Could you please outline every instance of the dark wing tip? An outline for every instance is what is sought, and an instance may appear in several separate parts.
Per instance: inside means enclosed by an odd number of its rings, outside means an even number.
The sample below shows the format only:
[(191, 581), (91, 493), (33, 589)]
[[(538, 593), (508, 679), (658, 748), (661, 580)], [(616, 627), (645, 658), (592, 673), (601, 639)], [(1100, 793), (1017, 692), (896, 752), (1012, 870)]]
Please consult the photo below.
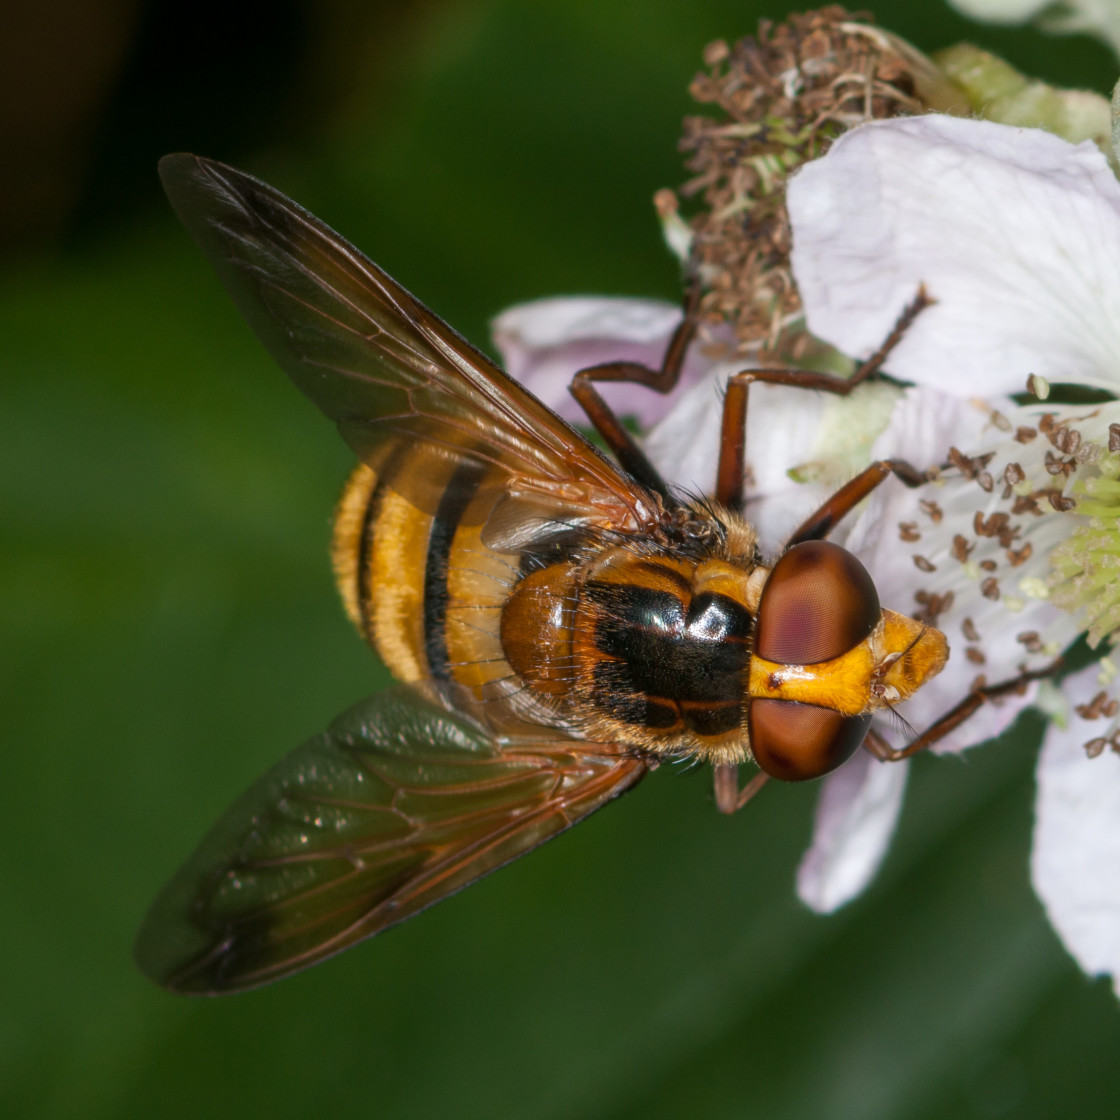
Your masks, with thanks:
[(174, 181), (181, 177), (188, 168), (211, 162), (204, 158), (188, 152), (175, 152), (162, 156), (158, 162), (158, 170), (162, 181), (166, 184), (169, 180)]
[(232, 168), (192, 153), (178, 152), (165, 155), (158, 162), (158, 172), (165, 191), (178, 212), (178, 200), (204, 186), (220, 172), (235, 173)]
[(223, 988), (206, 972), (205, 963), (215, 955), (214, 939), (205, 935), (183, 917), (189, 912), (180, 900), (168, 900), (166, 889), (152, 906), (139, 930), (133, 946), (133, 958), (140, 971), (151, 981), (169, 991), (181, 994), (215, 994)]

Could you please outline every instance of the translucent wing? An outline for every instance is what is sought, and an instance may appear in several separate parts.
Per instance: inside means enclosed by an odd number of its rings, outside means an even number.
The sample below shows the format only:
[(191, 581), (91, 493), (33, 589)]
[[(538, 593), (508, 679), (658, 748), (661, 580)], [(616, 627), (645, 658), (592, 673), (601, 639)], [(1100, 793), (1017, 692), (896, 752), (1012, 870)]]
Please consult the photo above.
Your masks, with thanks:
[[(352, 246), (302, 208), (266, 184), (233, 168), (189, 154), (174, 154), (160, 161), (160, 173), (172, 204), (262, 341), (300, 389), (333, 421), (360, 458), (376, 469), (402, 438), (446, 461), (474, 460), (495, 469), (500, 486), (534, 506), (538, 518), (549, 515), (548, 501), (556, 502), (560, 516), (598, 520), (620, 527), (640, 527), (650, 522), (649, 496), (580, 436)], [(394, 485), (419, 507), (430, 513), (439, 501), (446, 472), (414, 465)]]
[(408, 917), (542, 843), (636, 784), (648, 764), (605, 746), (558, 738), (498, 743), (480, 724), (403, 685), (353, 706), (323, 734), (294, 751), (255, 784), (227, 812), (153, 904), (137, 937), (136, 958), (142, 970), (157, 983), (176, 991), (200, 994), (251, 988), (296, 971)]

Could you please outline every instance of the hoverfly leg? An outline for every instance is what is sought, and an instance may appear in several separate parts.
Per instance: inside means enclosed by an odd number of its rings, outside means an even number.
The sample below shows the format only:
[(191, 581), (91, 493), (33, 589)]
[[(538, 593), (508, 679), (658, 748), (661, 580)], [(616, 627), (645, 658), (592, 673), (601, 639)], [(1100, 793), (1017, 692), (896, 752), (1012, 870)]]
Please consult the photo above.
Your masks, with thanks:
[(758, 379), (753, 372), (748, 371), (734, 375), (728, 382), (723, 404), (720, 435), (720, 449), (714, 497), (716, 501), (727, 508), (741, 512), (744, 504), (744, 485), (746, 462), (746, 424), (749, 386), (752, 381)]
[(886, 479), (892, 473), (910, 488), (917, 487), (929, 481), (929, 476), (904, 460), (877, 460), (838, 490), (793, 532), (786, 544), (787, 549), (804, 541), (819, 540), (827, 536), (837, 523)]
[(671, 392), (679, 380), (685, 356), (697, 330), (701, 290), (699, 280), (694, 276), (686, 292), (683, 318), (670, 339), (659, 368), (654, 369), (636, 362), (617, 361), (586, 368), (576, 373), (569, 387), (571, 394), (581, 406), (594, 427), (627, 472), (641, 484), (668, 498), (667, 487), (656, 470), (599, 392), (594, 388), (593, 382), (631, 382), (664, 394)]
[[(590, 382), (594, 380), (621, 380), (621, 378), (600, 378), (596, 375), (605, 367), (594, 367), (576, 373), (569, 390), (581, 406), (597, 432), (602, 437), (622, 468), (641, 485), (658, 494), (671, 505), (667, 484), (610, 407)], [(613, 363), (620, 366), (630, 363)]]
[(993, 685), (979, 684), (960, 702), (903, 748), (893, 748), (873, 729), (869, 730), (863, 744), (865, 749), (882, 761), (898, 761), (909, 757), (933, 745), (962, 724), (988, 701), (1014, 693), (1021, 693), (1029, 683), (1051, 677), (1063, 666), (1060, 659), (1043, 669), (1023, 672), (1016, 677)]
[[(749, 387), (752, 382), (798, 387), (846, 396), (859, 384), (877, 372), (919, 314), (934, 302), (923, 285), (903, 311), (891, 332), (881, 346), (847, 378), (818, 371), (786, 368), (765, 368), (741, 371), (729, 379), (723, 407), (721, 430), (721, 448), (715, 493), (716, 500), (727, 507), (739, 510), (743, 508), (743, 482), (745, 470), (746, 419)], [(918, 472), (901, 461), (895, 461), (891, 468), (909, 485), (917, 485)], [(881, 478), (871, 478), (856, 502), (877, 485)], [(816, 536), (807, 536), (802, 539), (817, 539), (829, 530), (825, 529)], [(843, 515), (846, 509), (833, 519), (832, 524)]]
[(724, 763), (713, 766), (713, 781), (716, 806), (719, 812), (728, 815), (735, 813), (749, 802), (768, 780), (768, 775), (761, 771), (755, 774), (741, 790), (738, 783), (738, 765), (734, 763)]
[(847, 380), (848, 388), (846, 392), (879, 370), (885, 360), (902, 339), (919, 314), (936, 302), (928, 293), (924, 284), (920, 284), (914, 298), (904, 309), (890, 333), (875, 353), (861, 363)]

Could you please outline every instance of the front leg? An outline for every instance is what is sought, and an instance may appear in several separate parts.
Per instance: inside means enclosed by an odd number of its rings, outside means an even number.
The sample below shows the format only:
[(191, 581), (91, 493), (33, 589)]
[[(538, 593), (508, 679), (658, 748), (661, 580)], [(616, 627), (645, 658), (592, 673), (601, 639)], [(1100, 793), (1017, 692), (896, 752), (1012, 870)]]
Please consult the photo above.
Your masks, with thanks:
[(917, 487), (929, 481), (929, 477), (904, 460), (877, 460), (838, 490), (793, 532), (786, 544), (787, 549), (797, 544), (826, 537), (836, 524), (888, 477), (893, 474), (909, 487)]
[(1024, 670), (1019, 676), (993, 685), (979, 684), (973, 688), (967, 696), (903, 748), (894, 748), (879, 734), (873, 729), (869, 730), (864, 742), (864, 748), (882, 761), (900, 761), (928, 748), (943, 738), (963, 723), (988, 701), (1014, 693), (1022, 694), (1028, 683), (1049, 678), (1061, 669), (1063, 662), (1059, 659), (1044, 669), (1029, 671)]
[(664, 354), (660, 368), (656, 370), (636, 362), (618, 361), (586, 368), (576, 373), (569, 388), (571, 393), (624, 469), (636, 480), (671, 503), (667, 486), (640, 447), (594, 386), (593, 382), (631, 382), (664, 394), (669, 393), (678, 383), (687, 351), (698, 327), (701, 290), (699, 280), (694, 278), (689, 286), (684, 305), (684, 317), (672, 336)]
[[(727, 507), (741, 511), (743, 507), (746, 446), (746, 427), (749, 387), (754, 382), (802, 388), (846, 396), (858, 385), (876, 373), (918, 315), (933, 302), (921, 285), (916, 296), (904, 310), (891, 333), (879, 349), (847, 378), (817, 371), (783, 368), (766, 368), (742, 371), (732, 376), (728, 383), (722, 415), (720, 453), (715, 492), (716, 500)], [(919, 484), (910, 480), (919, 473), (901, 461), (891, 461), (907, 472), (896, 471), (909, 486)], [(817, 536), (806, 536), (801, 539), (817, 539), (825, 534), (843, 513), (839, 513)], [(877, 485), (881, 478), (871, 482), (862, 497)], [(810, 530), (810, 521), (797, 531)]]

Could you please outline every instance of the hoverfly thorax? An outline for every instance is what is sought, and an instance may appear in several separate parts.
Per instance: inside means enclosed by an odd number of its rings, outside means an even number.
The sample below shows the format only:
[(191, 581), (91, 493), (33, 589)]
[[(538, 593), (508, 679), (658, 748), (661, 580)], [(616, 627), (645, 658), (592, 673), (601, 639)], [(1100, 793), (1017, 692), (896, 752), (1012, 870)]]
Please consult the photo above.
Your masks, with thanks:
[(584, 548), (578, 559), (568, 559), (529, 573), (514, 590), (501, 618), (502, 643), (511, 666), (530, 689), (545, 696), (589, 738), (620, 742), (659, 754), (691, 754), (722, 761), (746, 759), (746, 690), (754, 617), (765, 571), (758, 564), (754, 532), (735, 515), (706, 509), (684, 518), (667, 515), (664, 531), (641, 540), (607, 537)]

